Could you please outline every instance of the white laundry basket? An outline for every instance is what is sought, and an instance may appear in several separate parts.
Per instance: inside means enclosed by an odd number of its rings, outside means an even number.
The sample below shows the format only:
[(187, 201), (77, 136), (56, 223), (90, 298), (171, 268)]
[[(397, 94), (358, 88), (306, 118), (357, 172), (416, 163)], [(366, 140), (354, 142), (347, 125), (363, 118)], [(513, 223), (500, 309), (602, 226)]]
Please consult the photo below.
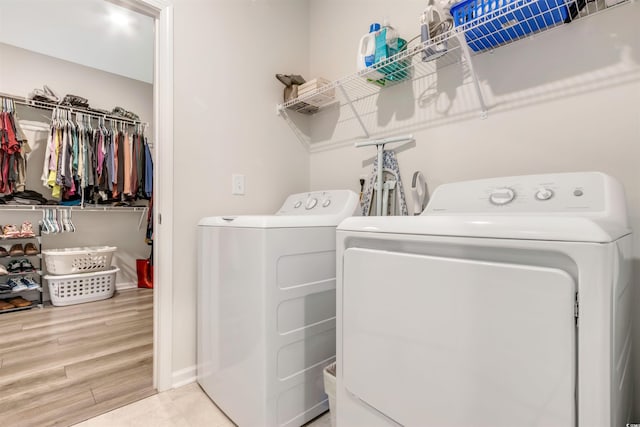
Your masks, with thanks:
[(112, 257), (117, 248), (112, 246), (98, 246), (94, 247), (83, 247), (43, 250), (42, 252), (48, 273), (58, 275), (63, 275), (101, 271), (111, 268)]
[(329, 399), (330, 415), (331, 426), (336, 427), (336, 367), (336, 363), (334, 362), (323, 369), (324, 387), (325, 393), (327, 394)]
[(120, 269), (113, 266), (110, 270), (87, 273), (83, 273), (67, 275), (48, 275), (44, 276), (48, 283), (51, 301), (54, 306), (64, 306), (106, 299), (110, 298), (114, 295), (116, 282), (116, 274)]

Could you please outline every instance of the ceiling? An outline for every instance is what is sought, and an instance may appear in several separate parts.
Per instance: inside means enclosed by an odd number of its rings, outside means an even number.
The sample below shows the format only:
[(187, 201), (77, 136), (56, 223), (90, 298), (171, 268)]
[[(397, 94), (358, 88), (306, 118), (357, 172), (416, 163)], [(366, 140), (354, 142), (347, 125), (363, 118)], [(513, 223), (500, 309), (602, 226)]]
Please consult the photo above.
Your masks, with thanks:
[(137, 13), (104, 0), (0, 0), (0, 42), (145, 82), (153, 84), (154, 26), (154, 18)]

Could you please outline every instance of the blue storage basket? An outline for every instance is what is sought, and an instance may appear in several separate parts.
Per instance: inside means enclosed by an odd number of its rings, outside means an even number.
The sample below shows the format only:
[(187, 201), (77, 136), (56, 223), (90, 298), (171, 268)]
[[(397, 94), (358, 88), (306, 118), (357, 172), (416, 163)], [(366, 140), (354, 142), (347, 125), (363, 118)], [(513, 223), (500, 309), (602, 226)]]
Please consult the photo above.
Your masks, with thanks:
[(485, 50), (523, 36), (529, 33), (538, 31), (548, 26), (567, 20), (568, 13), (565, 0), (465, 0), (450, 7), (455, 26), (463, 26), (478, 18), (465, 33), (465, 37), (470, 48), (475, 51)]

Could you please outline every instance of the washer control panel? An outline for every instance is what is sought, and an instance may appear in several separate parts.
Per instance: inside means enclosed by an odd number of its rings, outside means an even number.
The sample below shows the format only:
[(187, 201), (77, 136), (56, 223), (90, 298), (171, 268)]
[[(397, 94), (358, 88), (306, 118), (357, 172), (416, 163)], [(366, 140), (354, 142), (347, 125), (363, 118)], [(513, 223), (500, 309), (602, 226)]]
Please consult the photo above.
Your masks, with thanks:
[(276, 215), (315, 215), (338, 214), (346, 210), (354, 211), (358, 205), (358, 198), (357, 194), (349, 190), (332, 190), (328, 191), (322, 191), (302, 193), (290, 195), (285, 202)]
[(556, 213), (603, 212), (610, 201), (624, 196), (621, 186), (612, 178), (599, 172), (586, 172), (584, 173), (573, 173), (521, 176), (478, 180), (441, 185), (434, 192), (424, 214), (451, 213), (481, 213), (492, 214), (504, 212), (535, 213)]
[(492, 204), (500, 206), (501, 205), (505, 205), (512, 202), (516, 198), (516, 194), (514, 190), (505, 186), (504, 188), (498, 188), (492, 190), (489, 196), (489, 200)]

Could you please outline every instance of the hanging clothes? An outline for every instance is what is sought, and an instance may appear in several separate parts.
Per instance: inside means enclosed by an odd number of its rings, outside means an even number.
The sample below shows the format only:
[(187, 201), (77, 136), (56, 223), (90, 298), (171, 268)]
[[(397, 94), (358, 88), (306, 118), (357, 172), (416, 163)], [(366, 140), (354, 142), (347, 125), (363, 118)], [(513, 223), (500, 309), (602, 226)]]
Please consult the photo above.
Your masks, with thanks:
[(144, 182), (145, 194), (149, 199), (152, 195), (153, 189), (153, 162), (150, 149), (147, 143), (146, 144), (146, 137), (144, 146), (145, 152), (145, 177)]
[(75, 198), (83, 198), (94, 203), (125, 202), (137, 199), (149, 199), (152, 194), (152, 163), (150, 159), (150, 150), (141, 125), (131, 129), (120, 124), (118, 129), (108, 128), (103, 120), (99, 119), (96, 127), (92, 126), (91, 117), (80, 113), (75, 113), (75, 123), (69, 113), (61, 110), (54, 110), (46, 148), (41, 179), (44, 186), (51, 188), (53, 197), (60, 200), (69, 200)]
[[(26, 158), (23, 152), (22, 146), (27, 142), (21, 129), (17, 126), (14, 114), (13, 103), (2, 100), (3, 109), (0, 113), (0, 194), (6, 194), (18, 191), (24, 191), (25, 187), (26, 171)], [(11, 108), (4, 108), (9, 105)]]

